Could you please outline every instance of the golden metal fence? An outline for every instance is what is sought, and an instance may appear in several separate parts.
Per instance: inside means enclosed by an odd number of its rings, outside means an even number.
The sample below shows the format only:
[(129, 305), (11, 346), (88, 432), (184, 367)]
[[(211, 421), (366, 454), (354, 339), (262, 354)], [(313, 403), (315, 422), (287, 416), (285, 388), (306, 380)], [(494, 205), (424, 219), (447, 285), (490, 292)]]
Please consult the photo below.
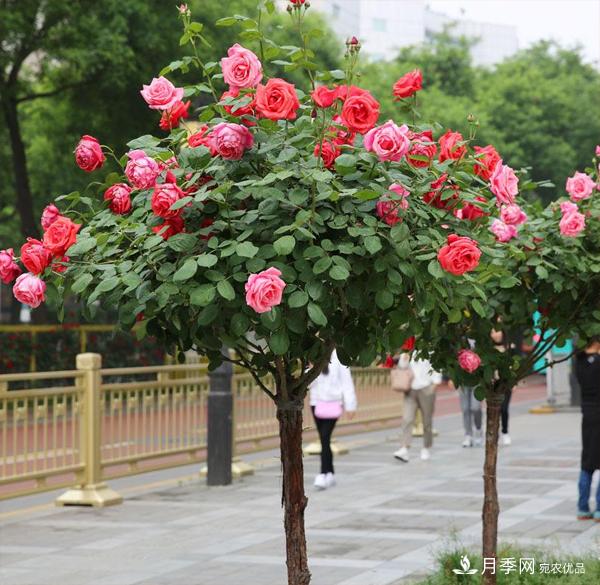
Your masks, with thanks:
[[(190, 364), (146, 367), (101, 369), (101, 357), (97, 354), (78, 354), (76, 371), (0, 375), (0, 499), (34, 493), (66, 486), (73, 486), (56, 503), (103, 505), (120, 502), (121, 498), (104, 484), (105, 480), (204, 460), (206, 454), (209, 377), (203, 360)], [(263, 441), (279, 436), (274, 404), (258, 387), (250, 374), (235, 372), (232, 382), (234, 413), (234, 447), (244, 446), (244, 451), (259, 450)], [(389, 370), (377, 368), (358, 368), (353, 370), (359, 407), (353, 422), (342, 418), (340, 425), (368, 425), (400, 417), (402, 412), (402, 399), (390, 389)], [(23, 390), (8, 390), (9, 382), (24, 382), (32, 386)], [(305, 420), (308, 427), (313, 424), (308, 399), (305, 405)], [(46, 387), (36, 388), (41, 380), (47, 381)]]

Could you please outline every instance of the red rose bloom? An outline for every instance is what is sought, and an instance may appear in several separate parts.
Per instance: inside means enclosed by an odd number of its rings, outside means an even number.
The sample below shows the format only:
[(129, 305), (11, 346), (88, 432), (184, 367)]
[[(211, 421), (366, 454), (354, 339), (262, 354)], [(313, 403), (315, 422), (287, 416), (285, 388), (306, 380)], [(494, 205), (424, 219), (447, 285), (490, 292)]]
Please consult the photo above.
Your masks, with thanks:
[(69, 247), (73, 245), (76, 241), (76, 237), (81, 225), (73, 222), (67, 217), (61, 216), (54, 221), (48, 228), (44, 234), (43, 241), (44, 246), (56, 257), (60, 257), (64, 256)]
[(404, 351), (408, 351), (406, 352), (413, 351), (415, 347), (415, 345), (416, 340), (415, 336), (410, 336), (404, 343), (401, 348)]
[[(489, 212), (484, 211), (481, 207), (471, 202), (466, 202), (461, 209), (455, 209), (454, 214), (457, 218), (472, 221), (484, 216), (488, 216)], [(477, 195), (476, 200), (483, 203), (487, 203), (487, 200), (483, 197)]]
[[(434, 142), (432, 132), (428, 130), (419, 133), (409, 132), (408, 137), (411, 141), (410, 148), (406, 157), (409, 164), (415, 167), (428, 167), (431, 163), (437, 151), (437, 146)], [(421, 160), (413, 157), (415, 156), (426, 157), (429, 160)]]
[[(423, 195), (424, 202), (439, 209), (451, 209), (456, 206), (458, 198), (458, 188), (453, 185), (445, 185), (448, 177), (447, 173), (443, 173), (436, 181), (432, 182), (430, 186), (432, 190)], [(454, 193), (448, 197), (442, 197), (442, 194), (450, 189)]]
[(396, 100), (410, 97), (418, 91), (422, 89), (422, 73), (418, 68), (412, 71), (407, 73), (396, 82), (393, 87), (393, 94)]
[(61, 273), (65, 272), (67, 268), (66, 264), (67, 264), (69, 260), (69, 256), (63, 256), (62, 258), (57, 261), (53, 262), (51, 267), (53, 271), (57, 273)]
[(84, 135), (80, 140), (75, 150), (75, 157), (77, 165), (83, 170), (87, 172), (91, 172), (103, 166), (105, 158), (98, 140), (92, 136)]
[(451, 234), (447, 239), (448, 243), (441, 248), (438, 253), (438, 260), (442, 268), (446, 271), (456, 275), (461, 275), (467, 272), (473, 271), (478, 265), (481, 254), (477, 242), (469, 238)]
[(380, 106), (376, 99), (366, 90), (353, 86), (347, 91), (347, 96), (343, 105), (341, 115), (343, 123), (352, 131), (364, 134), (374, 127), (379, 117)]
[(191, 103), (190, 101), (185, 102), (179, 101), (173, 107), (168, 110), (164, 110), (161, 116), (159, 125), (162, 130), (169, 131), (179, 126), (180, 120), (188, 118), (188, 110)]
[(104, 194), (104, 200), (109, 202), (109, 209), (116, 214), (127, 214), (131, 209), (131, 204), (130, 195), (132, 188), (125, 183), (117, 183), (107, 189)]
[(459, 132), (455, 132), (448, 130), (439, 140), (440, 147), (439, 162), (442, 162), (448, 159), (456, 160), (459, 159), (466, 154), (467, 150), (465, 145), (458, 144), (464, 140), (462, 136)]
[(475, 146), (474, 150), (476, 154), (476, 162), (473, 168), (474, 173), (479, 176), (485, 181), (489, 180), (497, 164), (502, 160), (499, 154), (491, 144), (484, 147)]
[(329, 169), (333, 167), (336, 159), (341, 153), (341, 151), (335, 144), (328, 140), (316, 145), (314, 151), (314, 157), (321, 157), (324, 162), (324, 166)]
[(176, 234), (184, 231), (184, 221), (180, 216), (176, 216), (167, 220), (158, 226), (152, 227), (152, 231), (156, 234), (159, 234), (163, 228), (167, 228), (160, 234), (163, 239), (168, 240), (172, 236)]
[(279, 78), (273, 78), (268, 81), (266, 85), (258, 85), (256, 92), (256, 110), (261, 117), (273, 120), (292, 120), (296, 118), (296, 112), (300, 106), (295, 90), (295, 86)]
[(27, 242), (21, 247), (20, 257), (21, 255), (21, 261), (28, 271), (36, 275), (43, 273), (45, 269), (49, 266), (52, 260), (52, 253), (45, 247), (41, 241), (31, 238), (27, 238)]
[[(228, 98), (246, 98), (250, 97), (251, 101), (247, 104), (242, 106), (228, 105), (223, 106), (226, 111), (231, 115), (236, 117), (251, 116), (255, 116), (255, 94), (247, 93), (242, 96), (241, 97), (239, 89), (231, 90), (231, 89), (224, 92), (221, 96), (220, 101), (223, 101)], [(246, 119), (241, 122), (247, 126), (252, 126), (256, 123)]]
[(203, 125), (197, 132), (193, 134), (188, 137), (188, 142), (189, 146), (193, 148), (201, 146), (205, 146), (210, 149), (210, 143), (209, 128), (207, 125)]
[(184, 196), (184, 194), (180, 187), (173, 183), (163, 183), (155, 186), (151, 201), (151, 206), (153, 211), (156, 215), (165, 219), (171, 219), (180, 215), (182, 210), (181, 208), (176, 210), (171, 210), (170, 207), (176, 202)]
[(319, 86), (310, 94), (316, 106), (322, 108), (327, 108), (331, 107), (338, 96), (338, 92), (337, 88), (330, 89), (325, 86)]

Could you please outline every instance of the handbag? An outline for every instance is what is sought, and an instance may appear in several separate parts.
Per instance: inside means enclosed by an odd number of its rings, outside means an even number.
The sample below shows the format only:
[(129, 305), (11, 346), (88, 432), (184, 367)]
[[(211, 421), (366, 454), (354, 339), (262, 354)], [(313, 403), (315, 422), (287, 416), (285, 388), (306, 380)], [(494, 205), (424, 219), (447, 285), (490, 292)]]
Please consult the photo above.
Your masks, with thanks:
[(391, 376), (391, 386), (393, 391), (404, 393), (408, 393), (412, 388), (412, 383), (414, 378), (414, 374), (411, 368), (407, 367), (408, 368), (394, 368), (390, 370)]
[(341, 401), (317, 401), (315, 405), (314, 416), (320, 419), (337, 419), (341, 417), (343, 412), (343, 406)]

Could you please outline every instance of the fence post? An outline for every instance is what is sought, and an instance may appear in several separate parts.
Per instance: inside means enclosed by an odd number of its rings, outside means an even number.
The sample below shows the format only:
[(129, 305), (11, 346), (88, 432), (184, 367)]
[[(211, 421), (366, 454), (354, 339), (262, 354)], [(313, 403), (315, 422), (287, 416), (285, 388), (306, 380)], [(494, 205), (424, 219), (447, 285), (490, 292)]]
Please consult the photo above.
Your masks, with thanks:
[(101, 373), (102, 355), (93, 353), (77, 354), (76, 361), (76, 367), (82, 374), (82, 389), (80, 407), (80, 458), (84, 465), (83, 478), (82, 483), (68, 490), (56, 500), (56, 505), (75, 505), (100, 507), (122, 503), (122, 497), (102, 483), (101, 454), (101, 427), (103, 414), (102, 410), (103, 404), (101, 397)]
[(232, 481), (233, 431), (233, 403), (232, 388), (233, 368), (231, 363), (224, 361), (219, 367), (209, 373), (210, 385), (208, 399), (207, 442), (207, 485), (212, 486), (229, 485)]

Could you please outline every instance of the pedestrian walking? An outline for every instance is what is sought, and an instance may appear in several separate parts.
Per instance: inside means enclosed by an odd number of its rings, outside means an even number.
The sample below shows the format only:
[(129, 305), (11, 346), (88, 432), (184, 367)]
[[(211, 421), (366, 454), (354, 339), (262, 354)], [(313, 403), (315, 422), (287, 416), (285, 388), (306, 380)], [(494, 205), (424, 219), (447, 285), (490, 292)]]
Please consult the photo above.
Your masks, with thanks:
[(463, 419), (463, 425), (465, 434), (462, 446), (466, 448), (474, 446), (481, 446), (483, 437), (482, 430), (482, 407), (481, 403), (474, 395), (474, 388), (465, 386), (458, 389), (460, 399), (460, 403)]
[[(512, 441), (509, 432), (509, 413), (510, 403), (512, 396), (512, 388), (505, 393), (501, 408), (501, 435), (500, 440), (502, 445), (507, 446), (511, 445)], [(498, 351), (504, 352), (513, 348), (513, 346), (506, 340), (503, 332), (494, 330), (491, 335), (492, 339)]]
[(321, 469), (314, 482), (315, 487), (322, 490), (335, 485), (335, 480), (331, 442), (332, 434), (337, 422), (345, 410), (351, 420), (357, 407), (356, 395), (350, 369), (339, 361), (336, 351), (334, 349), (329, 363), (320, 375), (310, 386), (310, 403), (321, 444)]
[(583, 351), (577, 354), (575, 361), (575, 370), (577, 379), (581, 389), (582, 431), (582, 444), (581, 467), (579, 482), (578, 520), (593, 519), (600, 523), (600, 480), (596, 494), (596, 508), (594, 513), (591, 512), (589, 504), (593, 475), (596, 470), (600, 470), (600, 338), (595, 338), (591, 344)]
[(394, 457), (403, 462), (409, 462), (409, 451), (412, 439), (412, 431), (416, 415), (417, 409), (421, 411), (424, 431), (424, 441), (421, 453), (421, 460), (430, 460), (430, 450), (433, 444), (433, 418), (435, 403), (435, 390), (442, 380), (442, 375), (432, 370), (431, 363), (427, 360), (415, 358), (403, 353), (399, 360), (398, 367), (403, 368), (409, 367), (412, 372), (412, 379), (409, 391), (405, 393), (404, 408), (402, 427), (401, 448), (394, 453)]

